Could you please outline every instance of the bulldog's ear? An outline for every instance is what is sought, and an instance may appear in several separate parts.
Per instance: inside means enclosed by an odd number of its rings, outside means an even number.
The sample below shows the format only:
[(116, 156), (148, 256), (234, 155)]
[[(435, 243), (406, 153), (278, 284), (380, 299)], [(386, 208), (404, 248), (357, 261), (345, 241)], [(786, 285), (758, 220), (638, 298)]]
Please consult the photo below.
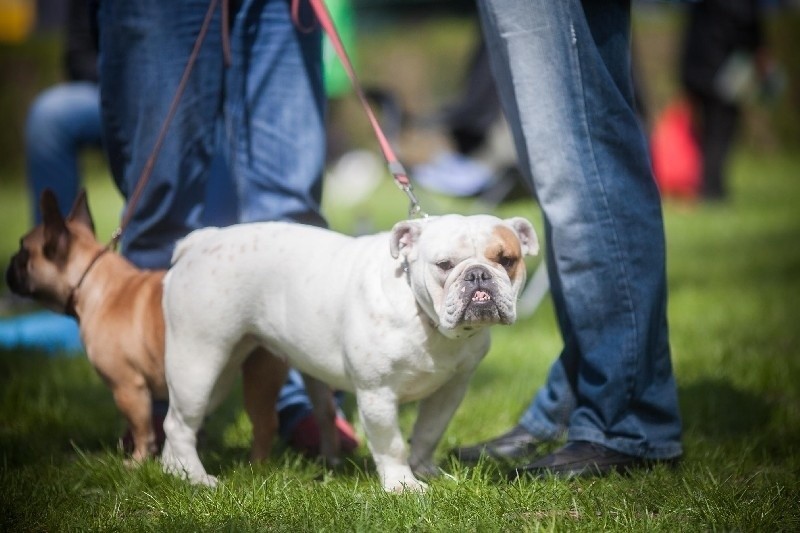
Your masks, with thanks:
[(520, 217), (514, 217), (505, 220), (504, 222), (513, 229), (517, 236), (522, 247), (522, 251), (523, 255), (529, 255), (534, 256), (539, 253), (539, 244), (537, 235), (532, 225), (527, 219)]
[(66, 258), (67, 251), (69, 246), (70, 236), (63, 217), (59, 209), (57, 199), (53, 191), (49, 189), (45, 189), (42, 194), (40, 201), (43, 223), (44, 238), (43, 251), (46, 258), (52, 261), (55, 261), (60, 258)]
[(413, 245), (417, 240), (422, 230), (421, 222), (417, 220), (406, 220), (395, 224), (391, 231), (390, 240), (390, 251), (393, 258), (397, 259), (402, 254), (407, 256)]
[(89, 210), (87, 197), (85, 188), (81, 188), (68, 215), (67, 220), (82, 224), (90, 229), (94, 234), (95, 228), (90, 210)]

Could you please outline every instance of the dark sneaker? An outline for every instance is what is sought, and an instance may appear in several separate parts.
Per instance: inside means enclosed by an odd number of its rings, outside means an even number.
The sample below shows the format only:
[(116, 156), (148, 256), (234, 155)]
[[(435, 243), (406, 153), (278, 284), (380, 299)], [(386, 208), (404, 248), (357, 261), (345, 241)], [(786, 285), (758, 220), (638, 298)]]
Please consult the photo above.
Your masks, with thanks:
[(531, 435), (522, 425), (518, 425), (502, 435), (493, 439), (468, 446), (457, 448), (450, 453), (464, 463), (476, 464), (482, 455), (493, 459), (511, 462), (530, 458), (536, 454), (539, 447), (544, 442)]
[(607, 475), (615, 472), (623, 474), (639, 469), (648, 469), (659, 463), (671, 465), (676, 463), (678, 459), (662, 460), (653, 460), (621, 453), (596, 443), (584, 441), (572, 441), (555, 451), (527, 465), (518, 467), (509, 474), (512, 479), (528, 475), (534, 477), (547, 477), (552, 476), (562, 478), (585, 477), (598, 477)]

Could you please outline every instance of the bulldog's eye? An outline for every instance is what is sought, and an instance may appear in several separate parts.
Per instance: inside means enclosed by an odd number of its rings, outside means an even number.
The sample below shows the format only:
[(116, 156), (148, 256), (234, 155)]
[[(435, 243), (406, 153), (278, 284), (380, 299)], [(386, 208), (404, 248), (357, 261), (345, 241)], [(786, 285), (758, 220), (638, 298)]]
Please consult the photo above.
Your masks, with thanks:
[(498, 262), (502, 267), (508, 270), (513, 268), (517, 264), (518, 258), (505, 256), (499, 256)]
[(436, 263), (436, 266), (443, 272), (447, 272), (453, 269), (454, 265), (453, 265), (452, 261), (447, 260), (443, 260)]

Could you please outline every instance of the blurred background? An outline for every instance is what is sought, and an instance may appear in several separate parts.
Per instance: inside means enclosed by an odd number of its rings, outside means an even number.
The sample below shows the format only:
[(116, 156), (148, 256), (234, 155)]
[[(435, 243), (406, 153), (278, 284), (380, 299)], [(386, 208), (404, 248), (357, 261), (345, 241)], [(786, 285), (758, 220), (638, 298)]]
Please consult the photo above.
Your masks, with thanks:
[[(513, 165), (513, 150), (501, 119), (492, 125), (479, 147), (463, 150), (452, 134), (453, 113), (467, 88), (481, 37), (472, 0), (332, 0), (328, 3), (337, 19), (359, 72), (403, 161), (420, 174), (426, 186), (448, 195), (469, 195), (481, 192), (486, 176), (475, 175), (476, 185), (463, 190), (451, 183), (439, 183), (436, 172), (457, 169), (465, 174), (475, 167), (454, 167), (444, 155), (456, 153), (458, 165), (477, 158), (493, 174), (507, 172)], [(25, 182), (23, 134), (26, 114), (33, 99), (44, 89), (64, 79), (66, 0), (0, 0), (0, 113), (6, 125), (0, 129), (0, 191)], [(769, 71), (758, 81), (740, 81), (749, 74), (742, 72), (739, 85), (750, 85), (737, 96), (741, 119), (733, 150), (744, 149), (761, 154), (798, 151), (800, 137), (800, 1), (760, 1), (759, 6), (763, 24), (763, 44), (769, 55)], [(686, 96), (679, 76), (689, 9), (685, 3), (633, 1), (634, 71), (642, 119), (649, 133), (655, 130), (669, 107)], [(335, 72), (337, 59), (329, 53), (330, 135), (331, 178), (328, 195), (350, 204), (372, 190), (373, 182), (358, 184), (353, 176), (382, 174), (381, 160), (376, 159), (377, 147), (366, 119), (341, 72)], [(88, 180), (109, 179), (101, 150), (88, 150), (80, 155)], [(338, 185), (342, 173), (351, 174), (351, 181)], [(341, 158), (354, 151), (360, 157)]]

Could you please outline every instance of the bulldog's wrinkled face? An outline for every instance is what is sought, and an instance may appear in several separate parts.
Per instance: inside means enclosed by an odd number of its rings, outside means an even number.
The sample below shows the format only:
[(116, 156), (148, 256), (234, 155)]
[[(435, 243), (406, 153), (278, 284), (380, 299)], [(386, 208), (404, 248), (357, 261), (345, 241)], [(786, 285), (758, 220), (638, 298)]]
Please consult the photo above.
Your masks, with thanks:
[(516, 301), (525, 281), (526, 271), (523, 259), (525, 255), (537, 255), (539, 247), (537, 237), (531, 223), (522, 218), (501, 219), (487, 215), (468, 216), (448, 215), (418, 220), (400, 222), (393, 227), (391, 238), (391, 252), (394, 257), (400, 259), (407, 270), (408, 280), (420, 305), (446, 336), (454, 338), (468, 336), (484, 326), (496, 324), (512, 324), (516, 319)]
[(71, 288), (70, 281), (80, 277), (80, 269), (85, 265), (76, 263), (81, 262), (78, 240), (94, 240), (94, 225), (88, 209), (85, 192), (81, 191), (66, 219), (60, 213), (55, 195), (48, 189), (43, 192), (41, 202), (43, 222), (32, 229), (20, 240), (20, 249), (12, 256), (6, 272), (6, 284), (12, 292), (18, 295), (31, 298), (56, 311), (63, 311), (63, 307)]

